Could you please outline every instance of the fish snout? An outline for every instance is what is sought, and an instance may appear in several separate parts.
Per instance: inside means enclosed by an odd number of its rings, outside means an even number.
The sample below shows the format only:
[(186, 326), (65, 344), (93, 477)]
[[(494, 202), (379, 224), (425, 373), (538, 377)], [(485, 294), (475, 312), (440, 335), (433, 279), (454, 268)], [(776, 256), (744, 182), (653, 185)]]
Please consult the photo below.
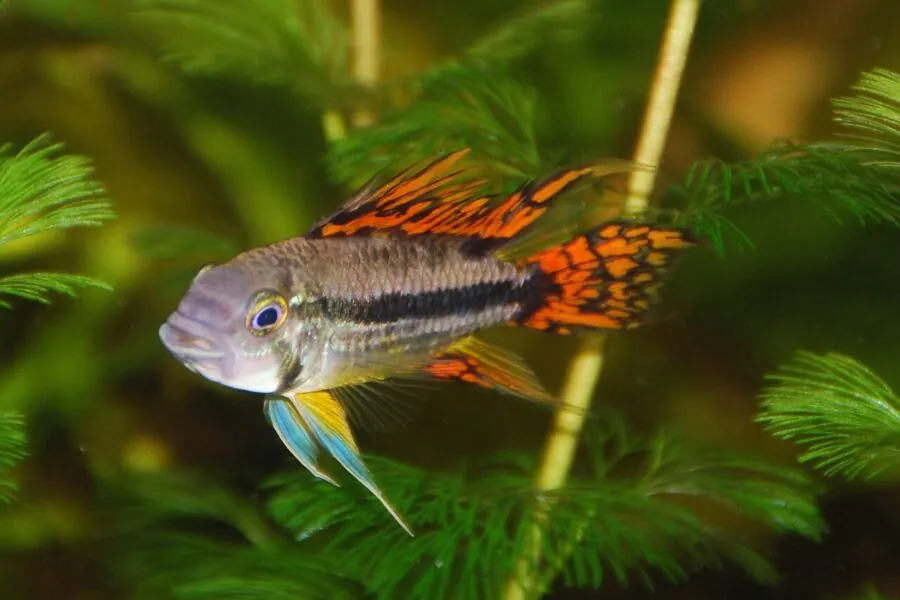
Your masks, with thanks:
[(159, 336), (166, 348), (180, 359), (185, 360), (221, 359), (225, 353), (208, 328), (175, 312), (159, 329)]

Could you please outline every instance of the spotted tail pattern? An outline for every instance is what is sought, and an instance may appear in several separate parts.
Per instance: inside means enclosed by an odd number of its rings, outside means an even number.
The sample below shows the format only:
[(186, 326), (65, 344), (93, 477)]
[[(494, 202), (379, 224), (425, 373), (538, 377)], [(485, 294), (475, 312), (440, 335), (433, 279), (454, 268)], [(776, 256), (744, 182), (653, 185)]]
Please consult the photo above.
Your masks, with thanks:
[(527, 258), (522, 263), (535, 267), (539, 285), (535, 303), (524, 308), (515, 323), (529, 328), (566, 335), (577, 329), (600, 329), (617, 330), (634, 328), (644, 322), (648, 311), (655, 301), (664, 273), (677, 252), (694, 244), (685, 231), (676, 228), (624, 222), (612, 222)]

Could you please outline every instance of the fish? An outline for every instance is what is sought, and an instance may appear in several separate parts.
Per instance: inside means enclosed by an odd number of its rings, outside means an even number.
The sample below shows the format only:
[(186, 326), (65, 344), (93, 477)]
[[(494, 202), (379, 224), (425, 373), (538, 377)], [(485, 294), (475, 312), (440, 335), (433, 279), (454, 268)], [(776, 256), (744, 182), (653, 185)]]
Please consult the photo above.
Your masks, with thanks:
[(388, 178), (374, 178), (331, 215), (314, 224), (306, 234), (248, 250), (223, 263), (203, 266), (158, 333), (165, 348), (188, 369), (220, 385), (264, 395), (264, 414), (286, 448), (313, 476), (337, 486), (337, 481), (318, 466), (322, 448), (376, 497), (409, 536), (415, 532), (380, 490), (362, 458), (351, 427), (349, 392), (375, 383), (413, 379), (458, 382), (553, 405), (558, 403), (521, 359), (509, 351), (481, 340), (476, 334), (494, 326), (514, 326), (560, 335), (597, 331), (630, 330), (645, 323), (658, 298), (663, 277), (677, 256), (696, 243), (686, 229), (626, 219), (605, 221), (579, 231), (576, 223), (549, 219), (550, 226), (539, 226), (558, 198), (606, 174), (629, 168), (588, 165), (560, 170), (543, 179), (527, 181), (508, 195), (482, 193), (486, 182), (454, 167), (469, 151), (462, 148)]

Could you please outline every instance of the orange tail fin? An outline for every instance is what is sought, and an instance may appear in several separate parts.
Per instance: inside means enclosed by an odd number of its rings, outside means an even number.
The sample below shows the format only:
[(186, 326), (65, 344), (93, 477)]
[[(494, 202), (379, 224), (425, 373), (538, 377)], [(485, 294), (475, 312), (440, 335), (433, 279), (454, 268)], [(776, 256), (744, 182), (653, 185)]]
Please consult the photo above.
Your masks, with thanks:
[(676, 228), (624, 222), (613, 222), (581, 235), (563, 244), (549, 248), (525, 259), (523, 263), (534, 265), (543, 279), (543, 293), (533, 305), (524, 309), (516, 324), (539, 330), (563, 334), (571, 333), (573, 329), (630, 329), (643, 323), (649, 309), (656, 299), (663, 274), (677, 252), (694, 244), (685, 231)]

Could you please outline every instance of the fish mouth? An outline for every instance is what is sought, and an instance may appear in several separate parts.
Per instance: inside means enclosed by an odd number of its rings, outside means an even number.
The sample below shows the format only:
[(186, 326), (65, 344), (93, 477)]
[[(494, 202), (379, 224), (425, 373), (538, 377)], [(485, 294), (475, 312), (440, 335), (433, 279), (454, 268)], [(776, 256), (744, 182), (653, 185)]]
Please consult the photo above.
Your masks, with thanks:
[(223, 358), (225, 353), (208, 335), (205, 325), (176, 312), (159, 328), (159, 337), (168, 350), (181, 360), (193, 362), (198, 361), (210, 361)]

